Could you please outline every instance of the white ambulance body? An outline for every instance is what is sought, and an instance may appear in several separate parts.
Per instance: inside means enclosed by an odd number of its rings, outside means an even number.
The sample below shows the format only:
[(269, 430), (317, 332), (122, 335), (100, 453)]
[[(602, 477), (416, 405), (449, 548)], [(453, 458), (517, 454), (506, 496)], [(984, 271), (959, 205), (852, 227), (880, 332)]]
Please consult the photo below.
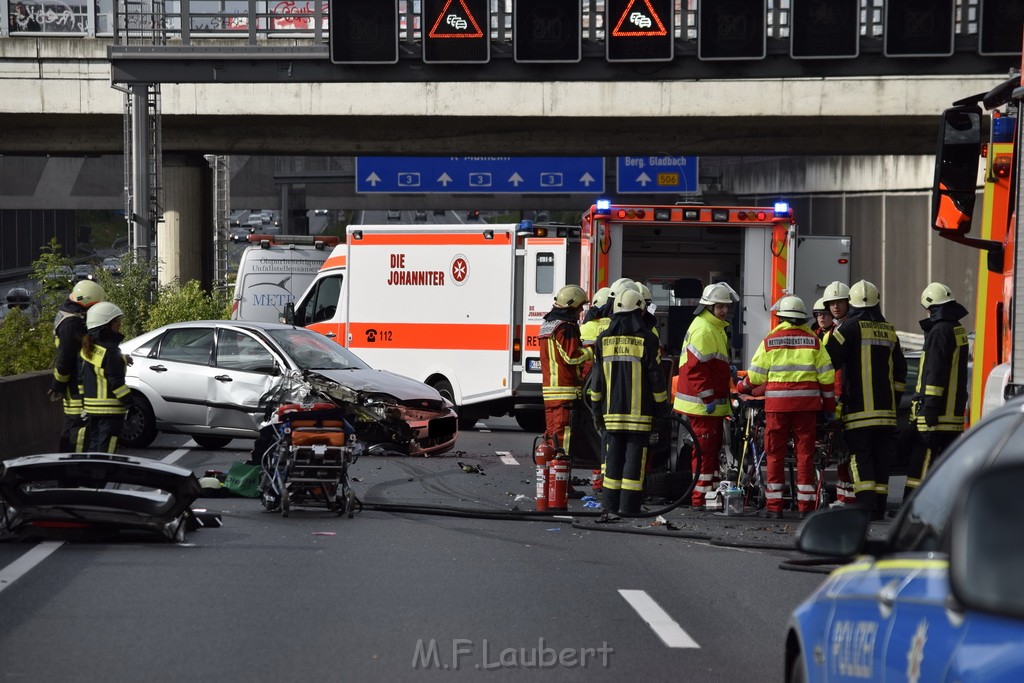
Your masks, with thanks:
[(558, 235), (524, 224), (428, 227), (420, 225), (353, 225), (348, 228), (346, 244), (337, 246), (315, 279), (295, 304), (294, 323), (315, 329), (354, 351), (372, 366), (415, 378), (437, 388), (458, 406), (462, 427), (471, 426), (478, 418), (513, 413), (525, 428), (543, 428), (538, 332), (543, 315), (550, 310), (554, 294), (565, 282), (578, 282), (578, 272), (566, 272), (578, 265), (578, 228), (574, 237), (563, 227)]

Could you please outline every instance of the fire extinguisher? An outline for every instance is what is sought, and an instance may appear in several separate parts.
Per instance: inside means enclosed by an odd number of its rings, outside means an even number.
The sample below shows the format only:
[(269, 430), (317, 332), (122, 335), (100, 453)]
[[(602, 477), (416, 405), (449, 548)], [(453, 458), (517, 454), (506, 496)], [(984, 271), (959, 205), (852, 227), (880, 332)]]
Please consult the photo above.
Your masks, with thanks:
[(548, 509), (548, 476), (549, 462), (553, 459), (555, 452), (552, 443), (545, 438), (540, 438), (539, 445), (536, 446), (534, 456), (536, 470), (536, 509), (539, 511), (544, 511)]
[(563, 450), (558, 449), (553, 460), (549, 464), (547, 509), (552, 510), (567, 510), (569, 480), (571, 469), (570, 459)]

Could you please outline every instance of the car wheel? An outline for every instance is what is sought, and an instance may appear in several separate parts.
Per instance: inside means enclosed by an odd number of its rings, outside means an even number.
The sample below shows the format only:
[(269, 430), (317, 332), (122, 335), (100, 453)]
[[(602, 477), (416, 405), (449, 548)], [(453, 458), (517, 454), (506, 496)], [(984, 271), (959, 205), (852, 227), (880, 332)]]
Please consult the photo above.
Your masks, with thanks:
[(147, 399), (134, 391), (130, 395), (130, 400), (123, 422), (120, 439), (121, 444), (133, 448), (144, 448), (149, 446), (156, 438), (158, 431), (155, 424), (155, 417)]
[(228, 445), (233, 440), (232, 437), (228, 437), (208, 435), (193, 435), (192, 438), (201, 448), (209, 450), (215, 450), (220, 449)]
[(530, 410), (528, 411), (517, 411), (515, 414), (516, 421), (520, 428), (527, 432), (542, 434), (546, 431), (546, 422), (543, 410)]
[(787, 678), (788, 683), (807, 683), (807, 678), (804, 663), (803, 653), (799, 651), (791, 664)]

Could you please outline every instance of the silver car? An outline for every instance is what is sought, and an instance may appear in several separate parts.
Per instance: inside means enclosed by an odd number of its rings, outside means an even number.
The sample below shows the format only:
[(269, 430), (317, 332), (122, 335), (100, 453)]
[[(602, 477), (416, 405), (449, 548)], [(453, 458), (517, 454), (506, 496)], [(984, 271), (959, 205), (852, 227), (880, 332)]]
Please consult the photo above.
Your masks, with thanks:
[(173, 323), (122, 343), (121, 348), (128, 360), (127, 381), (133, 396), (120, 440), (129, 447), (146, 447), (160, 431), (189, 434), (202, 448), (221, 448), (235, 438), (256, 439), (261, 426), (280, 404), (331, 401), (342, 406), (359, 439), (368, 446), (384, 445), (386, 451), (422, 455), (442, 453), (451, 449), (457, 439), (457, 417), (452, 405), (430, 386), (404, 376), (371, 368), (348, 349), (311, 330), (273, 323), (216, 320)]

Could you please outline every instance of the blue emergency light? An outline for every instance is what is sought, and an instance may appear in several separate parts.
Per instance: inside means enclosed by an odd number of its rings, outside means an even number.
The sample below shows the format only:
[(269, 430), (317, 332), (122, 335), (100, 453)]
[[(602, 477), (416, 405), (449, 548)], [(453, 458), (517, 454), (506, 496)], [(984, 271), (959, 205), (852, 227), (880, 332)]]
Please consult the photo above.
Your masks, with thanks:
[(608, 199), (598, 199), (595, 204), (595, 213), (601, 215), (606, 215), (610, 214), (611, 201)]
[(776, 217), (784, 217), (789, 215), (790, 205), (786, 202), (775, 202), (774, 207), (774, 212)]

